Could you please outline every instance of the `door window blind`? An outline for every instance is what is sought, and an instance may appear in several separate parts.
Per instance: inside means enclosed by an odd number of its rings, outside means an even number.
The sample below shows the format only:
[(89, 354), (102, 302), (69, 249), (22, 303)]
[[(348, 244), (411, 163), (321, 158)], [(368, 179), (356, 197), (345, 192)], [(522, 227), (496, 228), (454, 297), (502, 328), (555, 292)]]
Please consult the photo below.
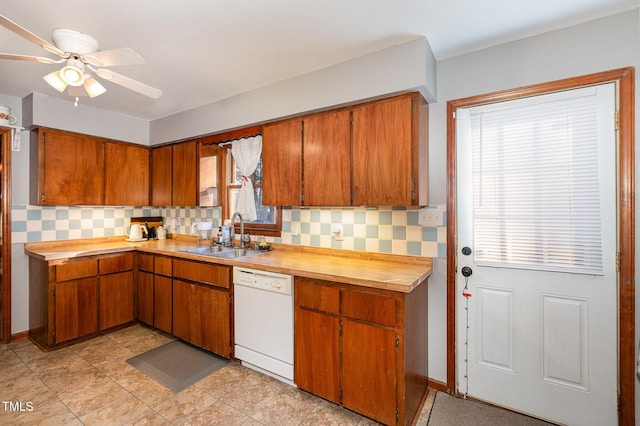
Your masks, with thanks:
[(597, 115), (597, 98), (594, 87), (565, 93), (540, 96), (470, 109), (472, 152), (473, 218), (473, 233), (476, 262), (481, 265), (591, 274), (602, 274), (603, 268), (601, 236), (601, 225)]

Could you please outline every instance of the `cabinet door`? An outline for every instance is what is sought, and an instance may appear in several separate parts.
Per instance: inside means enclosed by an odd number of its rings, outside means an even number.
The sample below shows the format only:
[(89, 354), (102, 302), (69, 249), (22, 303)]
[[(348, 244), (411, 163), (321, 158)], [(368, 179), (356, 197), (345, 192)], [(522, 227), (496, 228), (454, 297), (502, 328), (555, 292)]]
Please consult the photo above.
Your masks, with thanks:
[(133, 281), (133, 271), (100, 276), (99, 286), (100, 302), (100, 330), (134, 321), (134, 311), (133, 292), (134, 288)]
[(294, 380), (297, 386), (320, 397), (336, 403), (340, 403), (340, 370), (339, 321), (338, 317), (319, 313), (296, 307), (294, 325), (295, 332), (294, 351)]
[(196, 322), (198, 324), (196, 345), (225, 357), (230, 357), (231, 353), (230, 324), (230, 309), (229, 292), (220, 288), (210, 287), (196, 286), (195, 292), (200, 310), (200, 320)]
[(144, 272), (138, 272), (137, 289), (137, 319), (149, 325), (154, 326), (154, 282), (153, 284), (154, 277), (152, 273)]
[(353, 109), (353, 177), (354, 196), (353, 205), (372, 205), (379, 206), (414, 205), (414, 158), (417, 163), (417, 152), (413, 156), (412, 133), (412, 98), (407, 95), (386, 100), (367, 104)]
[(55, 284), (55, 343), (59, 343), (96, 332), (98, 328), (98, 281), (97, 277), (82, 279)]
[(151, 206), (172, 206), (172, 178), (173, 174), (172, 153), (172, 145), (152, 148), (151, 155)]
[(154, 275), (154, 302), (153, 304), (154, 326), (159, 329), (168, 333), (173, 333), (173, 310), (172, 306), (173, 290), (172, 279), (168, 277)]
[(303, 168), (304, 186), (304, 206), (351, 206), (351, 142), (350, 111), (339, 111), (319, 114), (304, 118)]
[(343, 401), (344, 406), (384, 424), (395, 424), (397, 403), (396, 361), (397, 357), (396, 335), (393, 330), (344, 319), (342, 338)]
[(263, 126), (263, 150), (262, 154), (263, 168), (263, 205), (274, 206), (297, 206), (302, 205), (302, 173), (302, 123), (300, 119), (292, 119)]
[(173, 145), (173, 174), (172, 205), (177, 206), (197, 206), (197, 141), (190, 141)]
[(40, 133), (39, 152), (38, 203), (44, 205), (104, 205), (104, 163), (103, 140), (95, 137), (73, 133), (46, 129), (42, 129)]
[(192, 344), (226, 357), (230, 357), (230, 336), (229, 293), (225, 290), (219, 289), (214, 287), (202, 286), (174, 279), (173, 301), (174, 305), (174, 335)]
[(112, 142), (105, 142), (105, 205), (134, 206), (145, 206), (149, 204), (149, 148), (137, 145)]

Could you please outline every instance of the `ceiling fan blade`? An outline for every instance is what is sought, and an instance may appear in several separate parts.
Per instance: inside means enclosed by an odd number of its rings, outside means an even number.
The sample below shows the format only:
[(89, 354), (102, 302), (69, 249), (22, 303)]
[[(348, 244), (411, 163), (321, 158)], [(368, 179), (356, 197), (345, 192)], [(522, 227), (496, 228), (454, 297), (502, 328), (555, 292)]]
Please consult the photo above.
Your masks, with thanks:
[(136, 80), (103, 68), (94, 70), (99, 77), (144, 95), (151, 98), (156, 99), (162, 96), (162, 91), (158, 89)]
[(145, 60), (135, 51), (129, 48), (119, 48), (107, 50), (98, 51), (83, 55), (82, 59), (86, 62), (94, 66), (102, 67), (105, 66), (116, 66), (123, 65), (144, 64)]
[(34, 56), (26, 55), (18, 55), (14, 54), (0, 53), (0, 59), (20, 60), (37, 62), (41, 63), (50, 64), (60, 63), (66, 60), (63, 58), (59, 60), (55, 60), (50, 58)]
[(52, 44), (12, 21), (6, 17), (0, 14), (0, 24), (10, 30), (26, 39), (31, 42), (40, 46), (49, 52), (50, 52), (62, 57), (65, 57), (65, 52), (64, 52)]

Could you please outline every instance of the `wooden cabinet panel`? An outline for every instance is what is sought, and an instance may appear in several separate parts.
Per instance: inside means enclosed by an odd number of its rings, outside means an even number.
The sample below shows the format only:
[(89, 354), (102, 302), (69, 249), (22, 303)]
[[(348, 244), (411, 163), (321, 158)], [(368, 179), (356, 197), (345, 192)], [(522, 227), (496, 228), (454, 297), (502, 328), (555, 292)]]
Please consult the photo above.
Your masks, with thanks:
[(82, 278), (96, 276), (98, 269), (98, 263), (96, 259), (90, 259), (88, 260), (74, 261), (64, 264), (56, 265), (56, 281), (59, 282), (67, 281)]
[(100, 277), (99, 286), (100, 304), (100, 330), (134, 321), (134, 305), (133, 296), (134, 292), (133, 271), (106, 275)]
[(332, 316), (296, 308), (294, 324), (295, 331), (294, 370), (294, 381), (300, 388), (333, 402), (340, 403), (339, 317)]
[(137, 278), (136, 298), (137, 306), (137, 319), (149, 325), (154, 326), (154, 275), (151, 273), (143, 272), (139, 272)]
[(104, 205), (134, 206), (145, 206), (149, 204), (149, 184), (150, 180), (149, 169), (149, 148), (144, 146), (114, 142), (105, 142), (105, 194)]
[(340, 290), (337, 288), (318, 284), (316, 280), (299, 277), (295, 277), (295, 290), (294, 295), (295, 301), (295, 305), (306, 308), (335, 314), (339, 314)]
[(139, 253), (137, 254), (138, 258), (138, 266), (139, 270), (152, 273), (154, 272), (154, 256), (149, 254)]
[(79, 337), (93, 333), (98, 331), (98, 279), (95, 277), (55, 284), (55, 298), (54, 302), (55, 310), (55, 343), (61, 343)]
[(159, 275), (168, 276), (172, 276), (172, 258), (168, 257), (158, 256), (154, 258), (154, 270), (155, 274)]
[(396, 424), (397, 392), (397, 382), (396, 360), (397, 354), (395, 331), (348, 320), (343, 320), (342, 352), (343, 378), (343, 402), (344, 406), (384, 424)]
[(223, 356), (228, 357), (231, 355), (230, 320), (230, 300), (229, 292), (221, 289), (212, 287), (197, 286), (195, 293), (200, 306), (200, 316), (199, 337), (195, 344), (205, 349)]
[(263, 205), (276, 206), (297, 206), (302, 205), (302, 122), (299, 118), (270, 124), (263, 127), (263, 146), (262, 157), (264, 174), (263, 179)]
[(99, 272), (102, 276), (102, 274), (108, 274), (120, 272), (129, 271), (133, 269), (134, 252), (129, 252), (115, 255), (106, 256), (99, 259)]
[(353, 171), (354, 205), (370, 205), (385, 206), (414, 204), (414, 186), (417, 182), (417, 170), (413, 170), (412, 154), (419, 154), (413, 152), (412, 135), (412, 97), (402, 96), (386, 100), (362, 105), (353, 109)]
[(151, 206), (172, 206), (172, 197), (173, 185), (172, 187), (173, 173), (172, 146), (170, 145), (151, 149)]
[(190, 343), (226, 357), (230, 357), (230, 349), (229, 292), (217, 288), (189, 283), (176, 279), (173, 284), (174, 316), (174, 335)]
[(172, 205), (177, 206), (197, 206), (197, 141), (189, 141), (180, 143), (173, 145), (173, 175), (172, 198)]
[(157, 328), (168, 333), (173, 333), (173, 286), (171, 278), (156, 275), (154, 278), (154, 301), (153, 306), (154, 320), (153, 324)]
[(341, 110), (343, 111), (321, 113), (304, 118), (303, 159), (304, 204), (310, 206), (347, 206), (351, 204), (351, 135), (350, 110)]
[(42, 205), (102, 205), (104, 201), (104, 153), (103, 149), (104, 141), (99, 138), (80, 134), (49, 129), (40, 129), (38, 150), (34, 154), (38, 156), (38, 194), (36, 203)]
[(230, 288), (231, 276), (231, 267), (223, 266), (213, 264), (201, 263), (177, 259), (173, 259), (173, 273), (174, 277), (180, 278), (192, 281), (226, 288)]
[(392, 327), (396, 325), (396, 303), (395, 299), (389, 296), (353, 291), (343, 290), (342, 314), (345, 316)]
[(399, 293), (307, 278), (295, 277), (295, 302), (294, 319), (295, 343), (294, 381), (300, 388), (335, 402), (384, 424), (411, 424), (417, 414), (427, 389), (427, 284), (423, 283), (411, 293)]

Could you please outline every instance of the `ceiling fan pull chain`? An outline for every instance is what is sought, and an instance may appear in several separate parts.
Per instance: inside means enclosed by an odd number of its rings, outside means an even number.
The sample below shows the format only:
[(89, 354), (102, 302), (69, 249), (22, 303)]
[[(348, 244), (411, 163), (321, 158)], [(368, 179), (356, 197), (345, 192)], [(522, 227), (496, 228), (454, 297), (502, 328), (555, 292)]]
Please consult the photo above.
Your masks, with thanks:
[(78, 104), (79, 99), (77, 95), (75, 98), (74, 105), (75, 108), (76, 106), (77, 108)]

